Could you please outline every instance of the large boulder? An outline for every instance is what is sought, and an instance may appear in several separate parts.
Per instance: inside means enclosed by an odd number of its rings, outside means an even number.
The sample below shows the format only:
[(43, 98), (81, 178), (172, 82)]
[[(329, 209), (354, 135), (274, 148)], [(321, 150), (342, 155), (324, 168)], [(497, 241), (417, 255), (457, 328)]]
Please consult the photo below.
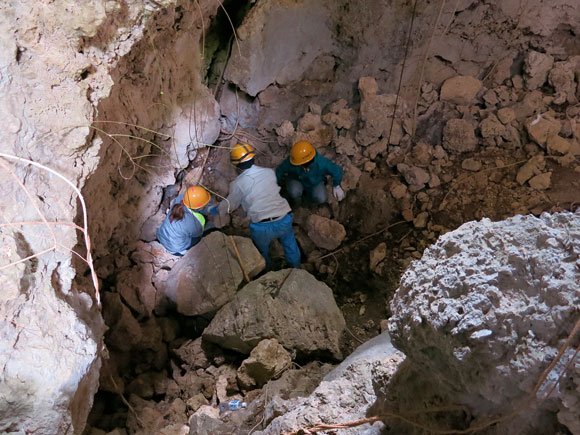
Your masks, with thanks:
[(306, 271), (298, 269), (287, 269), (282, 271), (271, 272), (248, 284), (237, 293), (232, 301), (220, 309), (203, 333), (203, 338), (225, 348), (248, 354), (264, 338), (274, 338), (284, 347), (295, 350), (302, 354), (330, 354), (336, 358), (341, 359), (339, 341), (345, 326), (344, 318), (334, 299), (331, 288), (318, 281)]
[(426, 250), (420, 261), (413, 262), (403, 277), (391, 305), (393, 315), (389, 320), (389, 329), (395, 346), (406, 354), (405, 368), (413, 373), (406, 385), (402, 382), (400, 393), (409, 395), (410, 403), (427, 402), (436, 396), (438, 405), (454, 404), (468, 407), (473, 421), (486, 421), (492, 416), (505, 415), (532, 397), (538, 397), (533, 408), (505, 420), (493, 433), (559, 433), (559, 423), (564, 424), (573, 433), (580, 433), (578, 406), (580, 402), (580, 364), (574, 363), (564, 371), (564, 365), (573, 357), (575, 345), (565, 351), (560, 362), (536, 395), (534, 388), (544, 371), (554, 359), (577, 321), (580, 298), (576, 283), (580, 280), (579, 260), (580, 246), (580, 213), (561, 213), (553, 215), (544, 214), (539, 218), (532, 216), (518, 216), (497, 223), (486, 219), (465, 224), (458, 229), (440, 237), (436, 244)]
[[(231, 300), (244, 278), (243, 272), (230, 237), (220, 232), (213, 232), (204, 238), (181, 258), (169, 273), (166, 281), (156, 285), (161, 294), (158, 298), (158, 305), (174, 304), (178, 312), (187, 315), (199, 315), (215, 311)], [(255, 276), (265, 268), (265, 261), (250, 239), (242, 237), (234, 236), (234, 240), (246, 271), (250, 277)]]

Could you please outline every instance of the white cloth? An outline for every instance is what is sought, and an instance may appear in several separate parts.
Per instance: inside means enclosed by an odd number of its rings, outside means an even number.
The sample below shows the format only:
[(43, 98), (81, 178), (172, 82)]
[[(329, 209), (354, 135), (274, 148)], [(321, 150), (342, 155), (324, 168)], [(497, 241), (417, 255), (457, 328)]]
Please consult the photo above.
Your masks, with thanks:
[(229, 212), (233, 211), (241, 205), (250, 220), (255, 223), (268, 218), (284, 216), (291, 211), (291, 208), (286, 200), (280, 195), (280, 191), (274, 170), (254, 165), (248, 169), (243, 171), (230, 185), (230, 191), (227, 200), (220, 203), (218, 209), (221, 216), (228, 214), (228, 201), (229, 203)]
[(336, 199), (340, 202), (341, 201), (345, 198), (345, 193), (341, 187), (340, 186), (337, 186), (333, 187), (333, 194)]

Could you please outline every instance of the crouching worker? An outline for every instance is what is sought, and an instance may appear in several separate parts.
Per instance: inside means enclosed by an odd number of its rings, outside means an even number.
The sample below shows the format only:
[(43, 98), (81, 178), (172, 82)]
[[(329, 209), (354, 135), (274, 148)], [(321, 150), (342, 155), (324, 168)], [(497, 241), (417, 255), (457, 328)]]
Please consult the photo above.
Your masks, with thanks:
[(171, 253), (178, 256), (182, 256), (192, 247), (200, 241), (206, 226), (206, 220), (204, 216), (209, 214), (210, 196), (209, 192), (201, 186), (188, 187), (184, 194), (178, 196), (173, 202), (169, 213), (164, 220), (157, 232), (157, 238), (162, 245)]
[(291, 149), (290, 156), (283, 161), (276, 169), (276, 174), (278, 183), (281, 187), (285, 181), (285, 189), (295, 205), (300, 205), (304, 194), (316, 203), (321, 204), (327, 202), (328, 199), (326, 189), (325, 180), (327, 175), (331, 175), (333, 186), (333, 195), (339, 201), (344, 200), (345, 194), (340, 185), (342, 180), (343, 172), (342, 168), (318, 153), (310, 143), (305, 141), (298, 141)]
[(255, 151), (253, 147), (247, 144), (237, 144), (231, 151), (231, 162), (243, 172), (231, 183), (228, 198), (219, 204), (219, 212), (222, 216), (233, 211), (241, 205), (251, 222), (249, 226), (252, 240), (266, 261), (266, 268), (270, 269), (269, 246), (271, 241), (276, 238), (282, 243), (286, 260), (293, 268), (300, 268), (300, 252), (294, 234), (292, 226), (293, 218), (289, 204), (279, 193), (280, 189), (276, 182), (276, 176), (273, 170), (269, 168), (260, 167), (254, 164)]

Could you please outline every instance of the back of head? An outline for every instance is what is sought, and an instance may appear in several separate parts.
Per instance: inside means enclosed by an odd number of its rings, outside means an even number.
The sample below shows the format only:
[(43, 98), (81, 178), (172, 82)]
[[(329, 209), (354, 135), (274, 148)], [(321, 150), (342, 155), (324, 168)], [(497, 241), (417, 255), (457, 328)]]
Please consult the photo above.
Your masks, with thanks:
[(293, 145), (290, 154), (290, 163), (295, 166), (300, 166), (312, 161), (316, 155), (316, 151), (312, 144), (306, 141), (300, 141)]
[(253, 165), (253, 160), (255, 156), (255, 149), (251, 145), (244, 143), (239, 143), (232, 148), (230, 153), (231, 163), (237, 166), (241, 169), (246, 169), (252, 166), (250, 165), (246, 167), (242, 167), (242, 164), (252, 161)]

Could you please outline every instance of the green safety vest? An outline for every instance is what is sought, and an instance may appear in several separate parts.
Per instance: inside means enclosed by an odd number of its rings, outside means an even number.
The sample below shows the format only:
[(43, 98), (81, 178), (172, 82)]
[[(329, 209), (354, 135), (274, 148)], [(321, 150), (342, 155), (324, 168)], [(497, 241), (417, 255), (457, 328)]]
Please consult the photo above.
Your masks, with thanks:
[(200, 213), (194, 211), (186, 207), (198, 220), (201, 224), (202, 226), (202, 230), (204, 229), (206, 220), (204, 216)]

